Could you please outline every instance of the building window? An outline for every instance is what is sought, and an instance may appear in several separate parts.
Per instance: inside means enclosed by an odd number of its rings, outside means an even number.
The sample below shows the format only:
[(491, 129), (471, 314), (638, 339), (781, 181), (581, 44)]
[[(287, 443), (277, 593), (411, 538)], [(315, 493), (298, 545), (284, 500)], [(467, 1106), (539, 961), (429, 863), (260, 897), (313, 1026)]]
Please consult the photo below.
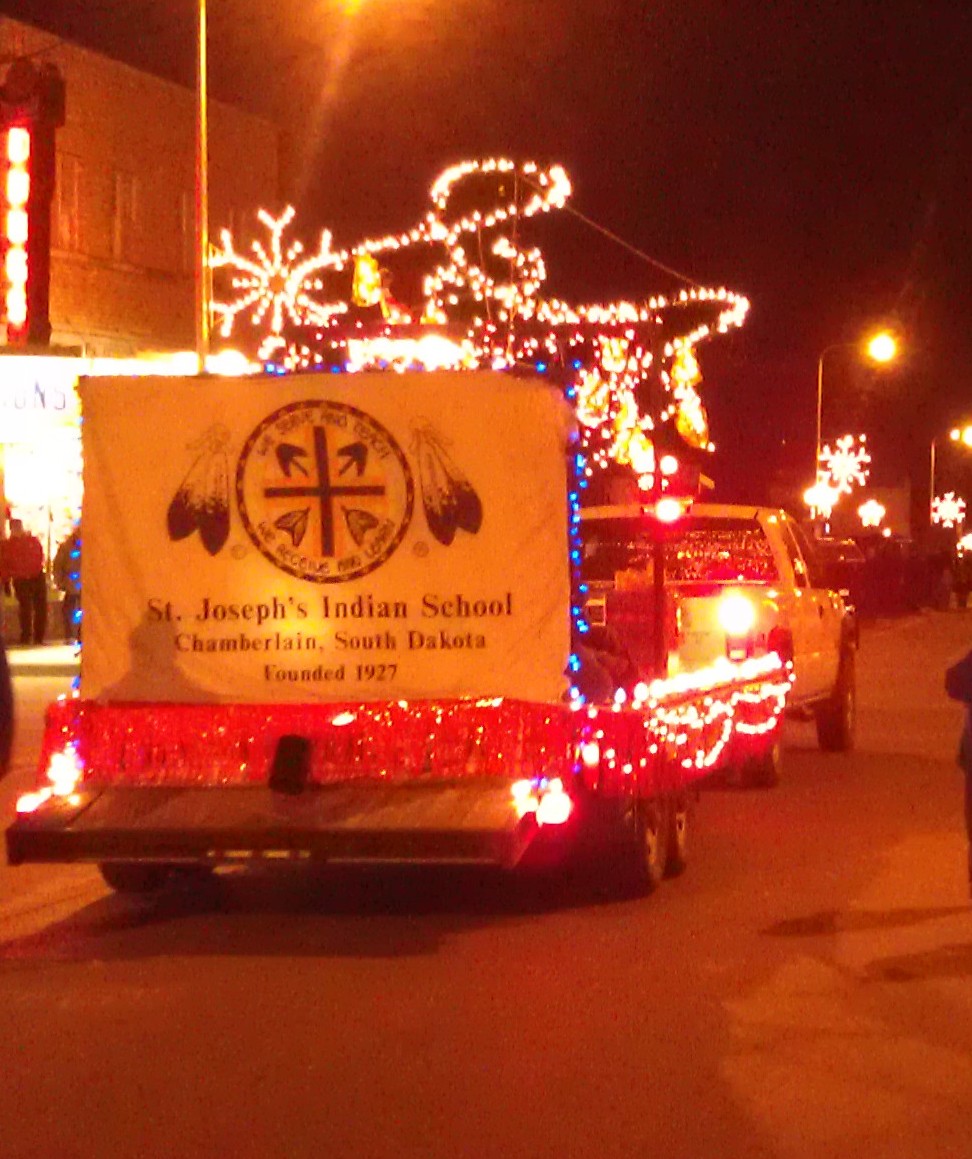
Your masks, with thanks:
[(113, 257), (119, 261), (132, 259), (139, 217), (138, 181), (134, 174), (116, 170), (114, 184), (113, 221)]
[(53, 209), (53, 245), (63, 250), (77, 251), (81, 249), (82, 234), (81, 225), (81, 200), (82, 164), (78, 158), (70, 154), (58, 153), (56, 157), (56, 176)]

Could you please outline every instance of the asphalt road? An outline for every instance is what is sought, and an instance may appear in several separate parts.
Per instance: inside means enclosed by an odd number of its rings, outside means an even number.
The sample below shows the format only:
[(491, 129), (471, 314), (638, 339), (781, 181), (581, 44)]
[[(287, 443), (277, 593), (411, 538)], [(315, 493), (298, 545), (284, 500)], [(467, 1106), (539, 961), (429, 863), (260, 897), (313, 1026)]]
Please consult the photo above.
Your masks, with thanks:
[[(854, 755), (821, 755), (807, 725), (788, 725), (783, 785), (766, 793), (710, 788), (701, 801), (687, 873), (649, 898), (618, 901), (593, 890), (477, 871), (345, 872), (226, 878), (208, 898), (175, 891), (155, 906), (133, 905), (110, 895), (93, 869), (60, 867), (0, 868), (0, 1157), (24, 1157), (456, 1157), (856, 1157), (972, 1156), (972, 912), (967, 889), (960, 775), (953, 761), (961, 714), (941, 693), (943, 667), (972, 644), (972, 612), (930, 613), (865, 629), (860, 660), (860, 734)], [(0, 788), (3, 823), (27, 780), (40, 734), (39, 709), (68, 681), (24, 675), (16, 680), (20, 728), (16, 771)]]

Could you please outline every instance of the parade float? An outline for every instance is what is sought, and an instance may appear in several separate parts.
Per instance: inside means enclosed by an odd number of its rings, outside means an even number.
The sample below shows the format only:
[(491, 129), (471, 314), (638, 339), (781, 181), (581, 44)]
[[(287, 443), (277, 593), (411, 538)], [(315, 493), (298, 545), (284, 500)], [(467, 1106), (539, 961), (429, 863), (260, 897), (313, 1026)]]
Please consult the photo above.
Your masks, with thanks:
[[(571, 187), (562, 168), (492, 161), (457, 165), (435, 181), (429, 214), (413, 229), (336, 251), (327, 232), (312, 255), (283, 238), (292, 216), (262, 217), (271, 239), (242, 254), (227, 233), (211, 259), (217, 287), (213, 320), (234, 341), (245, 321), (262, 329), (263, 376), (136, 379), (122, 392), (107, 378), (82, 381), (84, 476), (83, 640), (79, 694), (50, 706), (35, 790), (23, 796), (6, 840), (10, 862), (91, 861), (118, 890), (154, 890), (176, 869), (284, 861), (391, 860), (517, 864), (538, 836), (574, 849), (596, 836), (601, 866), (625, 869), (647, 888), (684, 865), (692, 796), (702, 779), (775, 744), (791, 674), (777, 654), (716, 662), (694, 672), (673, 669), (679, 626), (665, 593), (663, 540), (701, 487), (711, 449), (696, 351), (703, 342), (742, 323), (748, 302), (730, 290), (693, 287), (642, 302), (578, 305), (544, 297), (544, 255), (524, 243), (532, 217), (565, 207)], [(588, 616), (583, 506), (636, 500), (659, 548), (640, 575), (616, 577), (626, 616), (609, 625)]]

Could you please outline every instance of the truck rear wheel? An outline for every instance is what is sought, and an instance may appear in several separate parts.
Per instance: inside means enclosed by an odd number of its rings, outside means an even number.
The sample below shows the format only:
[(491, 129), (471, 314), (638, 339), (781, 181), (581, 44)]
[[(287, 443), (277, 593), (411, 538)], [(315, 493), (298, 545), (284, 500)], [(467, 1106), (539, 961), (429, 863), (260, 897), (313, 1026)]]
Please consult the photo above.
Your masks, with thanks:
[(781, 779), (782, 747), (778, 736), (774, 736), (773, 742), (748, 759), (743, 768), (743, 782), (746, 786), (756, 788), (772, 788), (778, 785)]
[(162, 889), (171, 874), (167, 865), (120, 862), (105, 862), (99, 864), (98, 868), (107, 885), (116, 892), (132, 895), (146, 895), (155, 893)]
[(824, 751), (835, 752), (845, 752), (853, 749), (856, 720), (856, 669), (855, 652), (850, 648), (842, 653), (837, 681), (833, 692), (826, 702), (819, 706), (816, 713), (816, 724), (819, 747)]

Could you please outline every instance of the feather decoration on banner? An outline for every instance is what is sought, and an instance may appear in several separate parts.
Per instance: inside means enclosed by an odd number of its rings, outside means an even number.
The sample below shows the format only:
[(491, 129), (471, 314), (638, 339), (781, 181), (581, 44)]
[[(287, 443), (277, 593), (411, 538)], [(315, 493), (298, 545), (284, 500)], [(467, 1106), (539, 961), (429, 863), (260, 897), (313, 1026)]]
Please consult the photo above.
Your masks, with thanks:
[(230, 526), (230, 499), (229, 472), (226, 448), (229, 441), (229, 433), (225, 427), (217, 425), (210, 428), (189, 449), (195, 457), (170, 504), (167, 513), (167, 529), (170, 540), (179, 541), (198, 531), (204, 547), (211, 556), (219, 553), (228, 538)]
[(429, 424), (414, 428), (414, 448), (418, 461), (422, 500), (429, 531), (442, 545), (449, 546), (460, 529), (475, 535), (480, 529), (483, 514), (481, 500), (468, 480), (455, 464), (445, 448), (442, 436)]

